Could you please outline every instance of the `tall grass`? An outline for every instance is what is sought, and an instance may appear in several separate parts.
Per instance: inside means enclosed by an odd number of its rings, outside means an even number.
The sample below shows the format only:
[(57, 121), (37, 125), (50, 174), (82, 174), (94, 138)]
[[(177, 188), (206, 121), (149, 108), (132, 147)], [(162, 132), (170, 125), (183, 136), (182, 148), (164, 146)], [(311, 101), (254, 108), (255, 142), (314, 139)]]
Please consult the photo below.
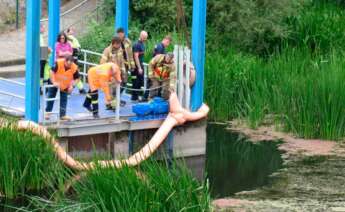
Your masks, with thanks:
[[(273, 57), (266, 61), (257, 58), (245, 57), (241, 56), (241, 62), (229, 62), (226, 69), (222, 68), (228, 61), (236, 61), (236, 56), (231, 54), (219, 61), (212, 56), (212, 60), (208, 60), (207, 71), (207, 80), (206, 99), (214, 111), (210, 116), (215, 120), (224, 121), (228, 120), (227, 114), (237, 117), (245, 117), (252, 127), (257, 127), (263, 120), (267, 114), (274, 114), (278, 119), (278, 123), (283, 125), (286, 130), (291, 131), (303, 137), (310, 138), (341, 139), (345, 134), (345, 95), (344, 91), (345, 86), (343, 82), (345, 78), (343, 53), (336, 50), (325, 56), (310, 54), (309, 49), (291, 49), (287, 50), (283, 53)], [(238, 74), (241, 78), (235, 78)]]
[(75, 193), (74, 198), (67, 198), (56, 203), (51, 202), (41, 199), (34, 199), (34, 203), (38, 209), (43, 209), (46, 211), (54, 211), (58, 210), (69, 211), (156, 211), (209, 211), (210, 199), (208, 192), (208, 186), (202, 185), (193, 178), (187, 169), (183, 166), (174, 166), (170, 169), (153, 161), (142, 164), (138, 170), (132, 168), (126, 167), (120, 170), (112, 168), (97, 168), (89, 173), (79, 182), (73, 186)]
[(0, 128), (0, 189), (0, 193), (4, 195), (7, 198), (15, 198), (21, 195), (27, 194), (31, 192), (37, 192), (54, 187), (62, 186), (63, 182), (59, 179), (68, 172), (56, 158), (51, 146), (47, 144), (47, 143), (44, 139), (29, 132), (18, 131), (9, 126)]
[(289, 41), (290, 45), (301, 46), (308, 46), (312, 51), (317, 52), (326, 52), (334, 48), (339, 49), (344, 49), (345, 45), (345, 28), (339, 26), (344, 26), (345, 22), (345, 12), (344, 7), (340, 6), (335, 0), (313, 0), (307, 2), (302, 10), (297, 14), (289, 19), (288, 22), (291, 27), (291, 33)]

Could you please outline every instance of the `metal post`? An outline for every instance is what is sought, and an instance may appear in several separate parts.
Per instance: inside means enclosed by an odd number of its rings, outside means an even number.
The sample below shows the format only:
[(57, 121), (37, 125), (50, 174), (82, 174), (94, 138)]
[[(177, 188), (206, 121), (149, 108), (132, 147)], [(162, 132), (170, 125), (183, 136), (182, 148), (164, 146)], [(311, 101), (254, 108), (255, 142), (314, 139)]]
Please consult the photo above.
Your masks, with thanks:
[(204, 77), (205, 50), (205, 44), (206, 22), (206, 14), (207, 0), (193, 0), (193, 13), (192, 36), (192, 56), (193, 62), (195, 66), (196, 72), (196, 80), (194, 85), (192, 89), (192, 93), (191, 106), (192, 111), (195, 111), (202, 105), (203, 101)]
[(60, 29), (60, 0), (49, 0), (49, 4), (48, 9), (49, 13), (48, 17), (49, 21), (49, 32), (48, 34), (49, 46), (52, 50), (52, 52), (50, 60), (50, 65), (52, 66), (54, 65), (55, 57), (55, 45)]
[(40, 0), (27, 0), (26, 3), (26, 72), (25, 76), (26, 81), (25, 94), (25, 118), (34, 122), (38, 122), (39, 118), (39, 111), (40, 93), (39, 89), (40, 85), (39, 73), (40, 67), (40, 47), (39, 43), (40, 23), (40, 11), (41, 5)]
[(122, 85), (118, 84), (117, 83), (116, 90), (116, 120), (119, 120), (120, 116), (120, 103), (121, 99), (120, 86)]
[(148, 87), (147, 82), (148, 78), (147, 80), (148, 77), (147, 74), (148, 76), (148, 66), (146, 65), (144, 65), (144, 92), (147, 92)]
[(16, 28), (18, 31), (19, 27), (19, 0), (16, 0)]
[(173, 160), (174, 155), (173, 151), (174, 147), (173, 149), (174, 137), (174, 130), (172, 130), (168, 135), (166, 139), (166, 144), (165, 144), (167, 161), (169, 169), (170, 167), (171, 169)]
[(129, 0), (115, 0), (116, 10), (115, 26), (115, 30), (121, 27), (125, 30), (125, 33), (127, 37), (128, 35), (128, 31), (129, 13)]
[(134, 136), (132, 131), (131, 130), (128, 134), (128, 143), (129, 141), (128, 145), (129, 155), (132, 155), (134, 150), (134, 145), (133, 147), (134, 143)]
[(42, 105), (41, 109), (42, 113), (42, 124), (45, 125), (46, 121), (45, 117), (46, 115), (45, 111), (46, 109), (46, 104), (47, 104), (46, 100), (47, 92), (46, 93), (47, 89), (45, 84), (43, 84), (42, 89), (43, 92), (41, 105)]
[(84, 73), (83, 78), (83, 83), (86, 83), (86, 75), (87, 71), (86, 68), (87, 70), (86, 66), (87, 58), (87, 54), (84, 50), (84, 58), (83, 73)]
[[(174, 55), (174, 60), (175, 72), (178, 73), (179, 67), (178, 61), (179, 57), (179, 47), (180, 46), (176, 45), (175, 44), (173, 53)], [(175, 88), (176, 90), (174, 91), (178, 92), (178, 80), (176, 80)], [(178, 74), (176, 74), (176, 77), (178, 77)]]
[(190, 98), (191, 94), (190, 85), (190, 69), (191, 71), (190, 65), (191, 67), (190, 58), (190, 49), (187, 48), (189, 47), (185, 47), (185, 57), (186, 55), (185, 74), (185, 107), (186, 109), (190, 109)]
[(178, 51), (179, 51), (178, 56), (179, 57), (174, 60), (177, 60), (178, 72), (178, 97), (180, 102), (182, 106), (184, 106), (184, 102), (183, 104), (184, 98), (184, 81), (183, 66), (184, 60), (183, 62), (184, 57), (183, 59), (184, 54), (184, 50), (182, 46), (179, 46)]
[(57, 124), (59, 127), (60, 121), (60, 113), (61, 107), (60, 109), (61, 96), (61, 92), (59, 87), (57, 87), (57, 93), (55, 98), (57, 98), (57, 100), (56, 104), (58, 109), (57, 112)]

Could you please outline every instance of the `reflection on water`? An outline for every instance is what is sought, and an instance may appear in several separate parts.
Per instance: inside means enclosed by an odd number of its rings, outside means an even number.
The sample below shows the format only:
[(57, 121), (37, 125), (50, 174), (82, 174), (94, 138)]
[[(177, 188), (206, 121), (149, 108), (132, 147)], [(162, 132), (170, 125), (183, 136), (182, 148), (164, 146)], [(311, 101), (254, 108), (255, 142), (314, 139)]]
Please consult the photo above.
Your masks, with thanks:
[(220, 125), (208, 125), (207, 130), (207, 139), (206, 156), (187, 158), (186, 163), (196, 177), (201, 180), (207, 177), (210, 184), (211, 194), (213, 198), (230, 196), (237, 192), (244, 191), (253, 190), (268, 183), (269, 178), (268, 176), (282, 167), (282, 162), (281, 153), (277, 148), (278, 142), (274, 142), (270, 141), (255, 143), (249, 141), (245, 138), (237, 133), (226, 130), (224, 126)]
[(218, 125), (208, 125), (207, 134), (206, 174), (210, 183), (211, 192), (213, 197), (222, 197), (229, 196), (237, 192), (247, 190), (252, 190), (268, 183), (268, 176), (274, 172), (282, 166), (281, 152), (277, 148), (278, 142), (268, 142), (253, 143), (240, 136), (237, 134), (225, 129), (224, 126)]

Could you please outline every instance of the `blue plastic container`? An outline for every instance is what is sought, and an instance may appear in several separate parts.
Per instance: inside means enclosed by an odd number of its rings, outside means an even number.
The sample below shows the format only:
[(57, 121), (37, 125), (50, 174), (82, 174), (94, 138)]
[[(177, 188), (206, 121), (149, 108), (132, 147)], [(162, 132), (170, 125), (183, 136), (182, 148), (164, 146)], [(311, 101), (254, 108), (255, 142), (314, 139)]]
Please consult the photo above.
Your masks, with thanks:
[(132, 110), (134, 114), (135, 113), (138, 116), (145, 116), (151, 114), (152, 112), (151, 104), (149, 103), (140, 103), (142, 104), (137, 104), (132, 106)]
[(156, 97), (149, 103), (145, 103), (137, 104), (132, 106), (132, 110), (136, 115), (141, 117), (149, 115), (166, 114), (169, 112), (169, 105), (167, 101), (162, 98), (158, 97)]
[(155, 97), (151, 103), (152, 111), (153, 114), (165, 114), (169, 112), (169, 106), (168, 102), (161, 98), (157, 98), (159, 97), (156, 98)]

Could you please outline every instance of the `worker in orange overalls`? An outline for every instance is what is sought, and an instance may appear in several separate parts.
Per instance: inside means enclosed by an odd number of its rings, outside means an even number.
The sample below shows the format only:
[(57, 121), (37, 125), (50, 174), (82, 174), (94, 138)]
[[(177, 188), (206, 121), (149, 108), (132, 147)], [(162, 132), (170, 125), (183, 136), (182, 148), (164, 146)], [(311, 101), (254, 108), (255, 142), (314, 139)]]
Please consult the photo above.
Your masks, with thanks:
[[(71, 120), (71, 118), (66, 115), (67, 102), (68, 98), (68, 94), (72, 92), (75, 85), (79, 79), (79, 75), (78, 66), (74, 63), (74, 59), (72, 56), (68, 56), (65, 58), (57, 59), (54, 67), (51, 72), (51, 76), (50, 79), (52, 84), (56, 86), (56, 87), (52, 87), (48, 89), (48, 98), (55, 98), (57, 92), (57, 86), (60, 90), (60, 120)], [(52, 101), (47, 101), (46, 112), (51, 112), (54, 104), (54, 100), (50, 100)], [(44, 118), (49, 120), (49, 114)]]
[(88, 111), (93, 113), (94, 118), (99, 118), (98, 92), (99, 88), (105, 93), (106, 109), (108, 110), (112, 110), (114, 109), (113, 105), (115, 105), (113, 98), (110, 91), (110, 84), (115, 82), (116, 83), (121, 83), (121, 71), (119, 67), (115, 63), (109, 62), (111, 63), (106, 63), (93, 67), (88, 70), (88, 81), (90, 88), (87, 95), (83, 105)]

